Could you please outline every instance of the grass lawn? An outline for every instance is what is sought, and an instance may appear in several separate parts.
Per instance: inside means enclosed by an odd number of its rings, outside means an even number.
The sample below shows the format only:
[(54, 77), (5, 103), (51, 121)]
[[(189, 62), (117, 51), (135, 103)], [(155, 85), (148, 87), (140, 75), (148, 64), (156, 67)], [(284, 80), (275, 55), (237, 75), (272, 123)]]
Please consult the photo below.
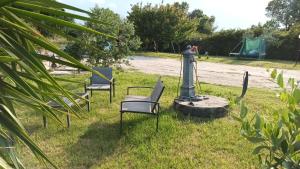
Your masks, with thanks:
[[(270, 68), (288, 69), (295, 70), (300, 70), (300, 63), (295, 66), (295, 61), (273, 60), (266, 59), (264, 60), (256, 60), (250, 59), (252, 60), (246, 59), (238, 59), (235, 57), (231, 57), (213, 56), (209, 56), (207, 59), (206, 55), (197, 60), (202, 61), (229, 64), (239, 65), (243, 65), (259, 67)], [(179, 54), (150, 52), (138, 52), (134, 55), (141, 56), (150, 56), (155, 57), (170, 58), (177, 59), (181, 57)]]
[[(180, 168), (184, 169), (189, 168), (258, 168), (257, 158), (251, 153), (254, 146), (240, 136), (239, 132), (240, 124), (230, 116), (237, 115), (239, 110), (238, 105), (231, 104), (230, 115), (224, 118), (216, 119), (212, 119), (188, 118), (176, 113), (172, 108), (172, 104), (173, 100), (176, 96), (177, 78), (165, 76), (162, 78), (166, 86), (166, 89), (161, 99), (162, 111), (160, 118), (159, 131), (155, 132), (155, 117), (135, 114), (124, 114), (124, 127), (123, 134), (119, 136), (119, 122), (120, 118), (119, 111), (120, 102), (125, 95), (127, 86), (154, 85), (158, 76), (128, 71), (114, 73), (117, 80), (116, 90), (116, 96), (113, 100), (113, 104), (109, 104), (109, 96), (108, 92), (93, 92), (91, 112), (87, 112), (81, 113), (82, 119), (71, 118), (71, 128), (68, 129), (53, 122), (49, 121), (49, 126), (46, 130), (42, 126), (42, 120), (41, 113), (37, 113), (31, 110), (26, 109), (22, 106), (18, 107), (19, 111), (24, 111), (19, 116), (30, 133), (32, 137), (42, 149), (59, 167), (64, 169), (105, 168), (135, 168), (139, 169), (146, 168)], [(262, 112), (278, 107), (278, 100), (275, 95), (274, 91), (259, 89), (250, 89), (246, 96), (246, 100), (250, 109), (254, 111), (258, 111)], [(225, 97), (232, 101), (236, 97), (240, 94), (242, 88), (202, 84), (202, 93), (216, 95)], [(36, 169), (44, 168), (24, 147), (20, 147), (23, 160), (27, 168)], [(82, 91), (84, 87), (80, 84), (76, 84), (62, 83), (64, 87), (78, 91)], [(68, 78), (82, 81), (89, 75), (76, 75), (76, 78), (72, 76), (67, 76)], [(147, 94), (150, 92), (146, 90), (134, 92), (137, 94)], [(65, 115), (60, 118), (65, 121)]]

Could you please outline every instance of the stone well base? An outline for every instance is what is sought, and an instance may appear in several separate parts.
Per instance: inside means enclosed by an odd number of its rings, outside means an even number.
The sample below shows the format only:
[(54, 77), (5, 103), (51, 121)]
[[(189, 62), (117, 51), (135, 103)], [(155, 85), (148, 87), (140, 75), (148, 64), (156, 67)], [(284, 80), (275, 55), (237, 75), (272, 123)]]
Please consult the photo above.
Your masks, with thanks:
[(217, 118), (226, 116), (228, 112), (229, 105), (228, 100), (223, 98), (209, 95), (207, 95), (203, 97), (207, 98), (200, 101), (191, 101), (193, 102), (188, 101), (184, 101), (176, 99), (174, 101), (174, 108), (185, 115), (189, 115), (194, 116), (206, 118)]

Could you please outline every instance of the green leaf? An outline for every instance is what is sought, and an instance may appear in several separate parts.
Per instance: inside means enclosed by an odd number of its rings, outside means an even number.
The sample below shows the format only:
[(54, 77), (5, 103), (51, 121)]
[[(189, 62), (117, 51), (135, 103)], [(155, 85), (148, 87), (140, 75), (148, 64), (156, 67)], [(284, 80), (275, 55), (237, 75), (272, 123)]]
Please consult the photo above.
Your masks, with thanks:
[(258, 113), (256, 113), (255, 118), (256, 118), (255, 125), (254, 125), (256, 130), (261, 130), (263, 126), (264, 121), (263, 118), (260, 117)]
[(292, 89), (296, 88), (295, 87), (295, 79), (293, 78), (289, 78), (288, 82)]
[(74, 14), (66, 12), (52, 8), (42, 6), (28, 3), (20, 2), (15, 2), (14, 4), (18, 7), (29, 9), (35, 10), (43, 12), (50, 13), (53, 15), (59, 16), (63, 16), (67, 17), (74, 18), (82, 20), (94, 22), (98, 22), (98, 23), (101, 21), (94, 20), (90, 18), (79, 15)]
[(253, 143), (260, 143), (265, 141), (265, 139), (258, 137), (250, 136), (246, 136), (247, 140), (248, 140)]
[[(18, 143), (23, 143), (30, 149), (37, 158), (43, 162), (47, 162), (54, 167), (57, 168), (50, 160), (36, 145), (30, 138), (20, 121), (16, 116), (14, 104), (23, 104), (31, 108), (42, 115), (49, 117), (59, 124), (63, 124), (57, 116), (66, 112), (59, 110), (53, 109), (45, 102), (49, 100), (54, 100), (63, 105), (64, 108), (79, 117), (74, 111), (74, 109), (65, 104), (61, 97), (63, 95), (76, 103), (72, 97), (75, 95), (66, 90), (55, 81), (61, 79), (52, 77), (43, 65), (43, 61), (47, 60), (56, 62), (61, 64), (93, 71), (88, 67), (82, 64), (60, 50), (39, 33), (32, 25), (37, 26), (37, 23), (41, 21), (46, 25), (50, 23), (55, 25), (68, 27), (106, 37), (116, 39), (115, 35), (110, 35), (100, 32), (72, 23), (53, 17), (58, 15), (75, 19), (80, 19), (92, 22), (96, 22), (88, 17), (79, 15), (72, 13), (68, 13), (68, 10), (72, 10), (86, 13), (90, 15), (92, 13), (68, 5), (51, 0), (15, 0), (0, 0), (0, 7), (0, 74), (5, 76), (5, 80), (0, 79), (0, 84), (1, 88), (0, 93), (0, 136), (5, 130), (5, 134), (16, 138)], [(21, 164), (18, 158), (14, 156), (12, 150), (10, 154), (4, 154), (7, 158), (3, 158), (1, 150), (0, 157), (0, 168), (9, 168), (6, 164), (12, 165), (12, 168), (18, 168), (18, 164)], [(38, 44), (42, 49), (53, 51), (61, 56), (63, 59), (49, 59), (36, 54)], [(64, 35), (61, 31), (51, 29), (55, 34)], [(41, 11), (50, 15), (44, 15), (40, 13)], [(66, 11), (60, 11), (60, 9), (69, 9)], [(102, 23), (99, 20), (97, 23)]]
[(281, 143), (281, 149), (284, 154), (287, 154), (288, 150), (288, 144), (286, 140), (283, 140)]
[(14, 169), (3, 159), (0, 155), (0, 168), (7, 169)]
[(0, 56), (0, 62), (4, 63), (8, 63), (17, 61), (19, 60), (10, 56)]
[(237, 121), (242, 122), (242, 119), (234, 115), (230, 116)]
[(283, 92), (281, 93), (280, 94), (280, 100), (283, 102), (288, 102), (289, 98), (289, 95), (287, 93)]
[(16, 8), (10, 7), (5, 7), (9, 10), (16, 14), (20, 17), (25, 17), (23, 16), (29, 17), (36, 18), (34, 19), (44, 20), (45, 22), (49, 22), (72, 28), (79, 30), (85, 31), (90, 33), (95, 34), (102, 36), (108, 37), (109, 38), (116, 39), (116, 37), (114, 36), (99, 32), (89, 28), (76, 24), (60, 19), (45, 15), (37, 13), (24, 10)]
[(88, 14), (92, 14), (90, 12), (83, 10), (79, 8), (62, 3), (56, 1), (48, 0), (38, 0), (40, 1), (34, 0), (20, 0), (18, 1), (25, 2), (26, 2), (34, 4), (43, 6), (47, 6), (55, 8), (62, 8), (71, 10), (84, 13)]
[(284, 88), (284, 84), (283, 73), (281, 72), (277, 77), (277, 84), (282, 88)]
[(0, 7), (2, 7), (10, 4), (18, 0), (1, 0), (0, 5)]
[(21, 124), (19, 120), (10, 112), (10, 110), (5, 107), (5, 105), (0, 104), (0, 123), (5, 127), (11, 131), (13, 133), (33, 151), (37, 155), (43, 158), (43, 159), (47, 161), (56, 168), (57, 168), (49, 159), (40, 149), (29, 137), (25, 129)]
[(241, 102), (241, 106), (240, 110), (241, 108), (240, 113), (240, 118), (243, 119), (247, 116), (248, 110), (249, 109), (245, 106), (244, 102)]
[(287, 111), (283, 111), (281, 115), (282, 119), (284, 123), (289, 124), (289, 120), (290, 122), (289, 117), (289, 112)]
[(262, 145), (257, 147), (253, 150), (252, 154), (256, 155), (260, 153), (263, 149), (267, 149), (267, 150), (271, 149), (267, 146)]
[(271, 77), (274, 81), (276, 79), (277, 75), (277, 69), (273, 69), (273, 71), (271, 73)]
[(300, 89), (296, 88), (295, 90), (294, 88), (293, 95), (293, 96), (297, 104), (300, 103)]

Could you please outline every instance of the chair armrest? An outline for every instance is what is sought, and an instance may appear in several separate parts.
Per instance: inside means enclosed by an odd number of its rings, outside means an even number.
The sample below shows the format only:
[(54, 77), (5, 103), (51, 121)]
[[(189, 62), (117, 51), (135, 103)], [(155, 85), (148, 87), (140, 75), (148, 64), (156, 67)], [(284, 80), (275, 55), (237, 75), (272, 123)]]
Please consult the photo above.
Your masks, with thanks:
[(152, 101), (142, 100), (130, 100), (126, 101), (121, 101), (121, 104), (126, 103), (136, 103), (134, 102), (139, 103), (148, 103), (159, 104), (159, 102)]
[(111, 84), (114, 84), (115, 83), (115, 79), (112, 77), (110, 81)]
[(159, 102), (150, 101), (138, 100), (132, 100), (130, 101), (121, 101), (121, 111), (123, 107), (123, 103), (150, 103), (154, 104), (154, 108), (156, 106), (158, 106), (159, 109), (160, 105)]
[(153, 87), (147, 86), (130, 86), (132, 87), (128, 87), (127, 90), (127, 95), (129, 95), (129, 93), (130, 89), (143, 88), (153, 89)]

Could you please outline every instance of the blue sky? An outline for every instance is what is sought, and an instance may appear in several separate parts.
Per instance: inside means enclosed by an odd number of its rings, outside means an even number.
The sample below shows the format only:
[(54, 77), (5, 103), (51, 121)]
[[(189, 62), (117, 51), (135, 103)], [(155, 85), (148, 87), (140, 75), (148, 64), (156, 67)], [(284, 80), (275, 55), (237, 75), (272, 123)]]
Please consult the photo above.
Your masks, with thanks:
[[(216, 17), (216, 21), (215, 26), (217, 26), (219, 31), (220, 29), (239, 28), (245, 28), (249, 27), (254, 24), (263, 23), (269, 19), (265, 15), (265, 9), (267, 5), (270, 0), (185, 0), (185, 2), (188, 2), (190, 6), (190, 10), (196, 9), (200, 9), (204, 11), (204, 13), (211, 16), (212, 15)], [(81, 8), (87, 10), (93, 7), (97, 4), (101, 7), (109, 8), (119, 14), (123, 17), (126, 17), (128, 12), (131, 8), (131, 4), (135, 4), (139, 2), (157, 4), (162, 2), (162, 0), (58, 0), (61, 2)], [(184, 0), (164, 0), (164, 3), (182, 2)]]

